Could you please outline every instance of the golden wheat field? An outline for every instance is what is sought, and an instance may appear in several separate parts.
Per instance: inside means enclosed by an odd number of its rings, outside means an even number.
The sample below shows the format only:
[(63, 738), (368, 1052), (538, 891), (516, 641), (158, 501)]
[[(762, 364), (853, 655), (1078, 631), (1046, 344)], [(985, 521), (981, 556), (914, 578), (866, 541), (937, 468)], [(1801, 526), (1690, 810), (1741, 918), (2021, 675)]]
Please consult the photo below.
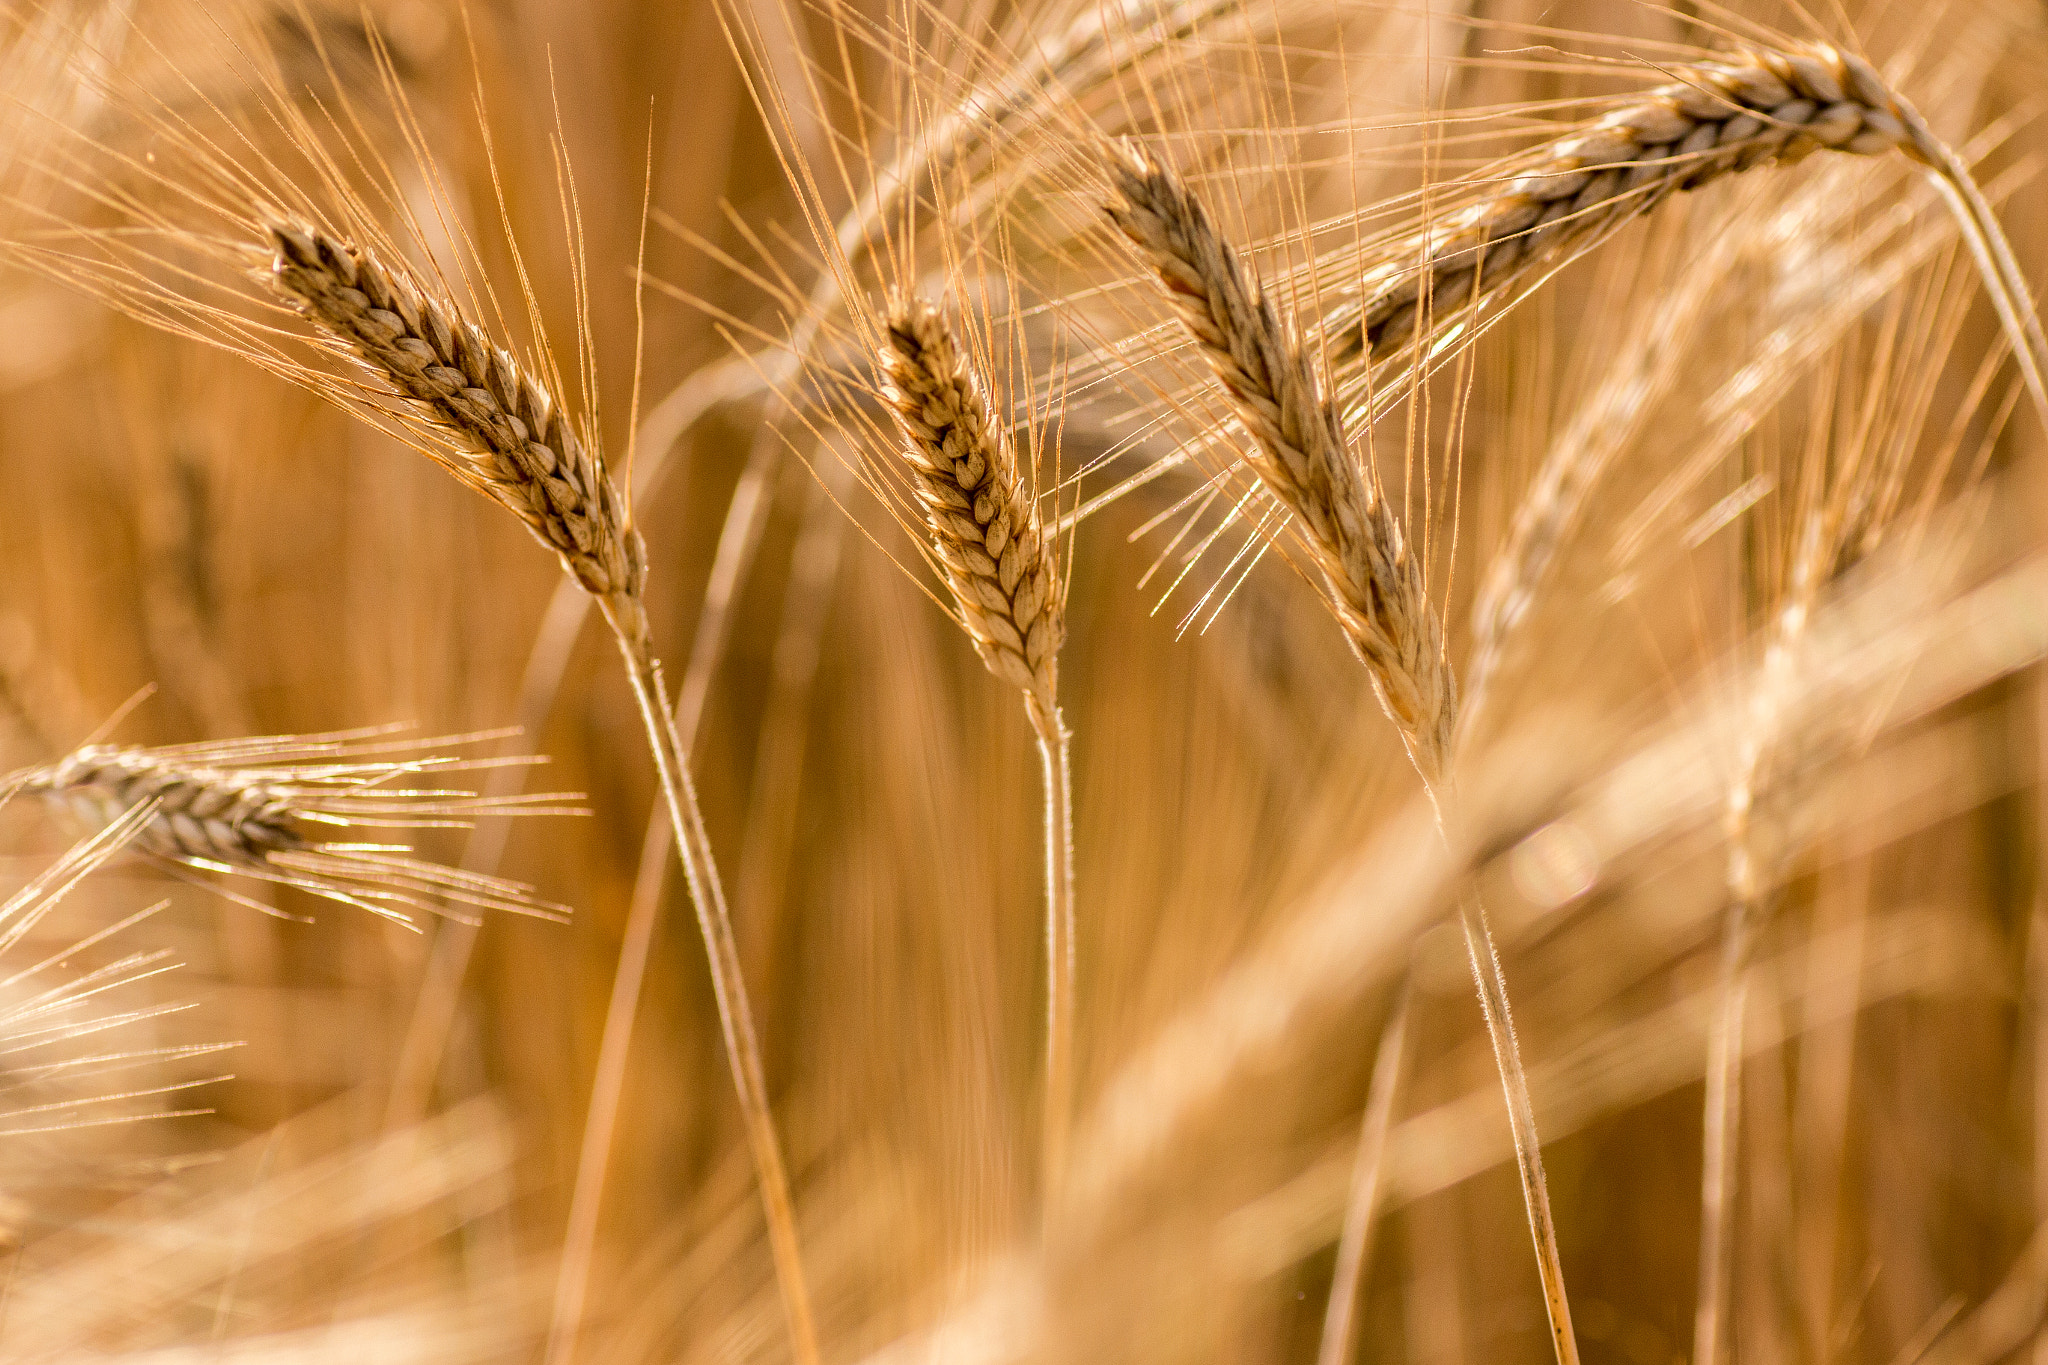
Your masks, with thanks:
[(2048, 346), (2048, 7), (2015, 0), (9, 0), (0, 36), (0, 735), (0, 1360), (23, 1361), (852, 1365), (1134, 1362), (1979, 1365), (2048, 1358)]

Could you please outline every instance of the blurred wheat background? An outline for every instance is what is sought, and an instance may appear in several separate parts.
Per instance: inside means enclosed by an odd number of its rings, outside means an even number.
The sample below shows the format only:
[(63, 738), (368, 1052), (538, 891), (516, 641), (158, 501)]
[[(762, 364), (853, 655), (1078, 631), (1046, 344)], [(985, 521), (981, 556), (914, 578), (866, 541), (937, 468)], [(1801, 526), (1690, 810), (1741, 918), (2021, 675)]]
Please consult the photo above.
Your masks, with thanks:
[[(205, 342), (310, 335), (290, 310), (256, 311), (270, 248), (185, 211), (191, 130), (305, 192), (293, 214), (338, 211), (281, 146), (323, 138), (394, 251), (491, 282), (473, 317), (525, 356), (546, 354), (646, 538), (648, 616), (732, 917), (824, 1360), (1545, 1361), (1553, 1352), (1501, 1087), (1458, 930), (1460, 906), (1485, 903), (1515, 1013), (1581, 1358), (1629, 1365), (2033, 1360), (2048, 1311), (2048, 697), (2048, 440), (1980, 262), (1928, 173), (1892, 148), (1725, 174), (1565, 249), (1490, 312), (1421, 300), (1430, 365), (1356, 358), (1361, 261), (1502, 182), (1485, 169), (1735, 48), (1825, 42), (1864, 56), (1970, 169), (2029, 282), (2048, 281), (2048, 10), (2036, 0), (826, 0), (32, 1), (7, 8), (0, 114), (0, 479), (15, 492), (0, 543), (0, 770), (51, 765), (91, 738), (154, 746), (401, 724), (549, 765), (466, 772), (465, 790), (581, 793), (584, 812), (420, 832), (422, 856), (519, 881), (574, 914), (385, 922), (353, 906), (118, 853), (0, 950), (46, 976), (1, 981), (0, 1354), (13, 1361), (799, 1361), (704, 954), (640, 721), (597, 614), (512, 519), (334, 401), (367, 381), (330, 356), (324, 392)], [(1112, 223), (1114, 136), (1186, 178), (1328, 388), (1442, 632), (1424, 663), (1459, 681), (1455, 780), (1435, 783), (1323, 599), (1343, 591), (1250, 472), (1260, 449), (1141, 257)], [(890, 298), (931, 298), (983, 375), (1064, 594), (1056, 696), (1072, 746), (1073, 1118), (1063, 1168), (1046, 1177), (1046, 831), (1033, 710), (976, 655), (898, 458), (882, 356)], [(89, 833), (22, 792), (0, 809), (11, 892)], [(1705, 1082), (1738, 1017), (1721, 1213), (1714, 1215)], [(138, 281), (269, 331), (140, 306)], [(89, 1001), (45, 997), (51, 975), (125, 985)], [(1726, 1289), (1703, 1271), (1703, 1224), (1720, 1219)], [(122, 257), (137, 222), (173, 246)]]

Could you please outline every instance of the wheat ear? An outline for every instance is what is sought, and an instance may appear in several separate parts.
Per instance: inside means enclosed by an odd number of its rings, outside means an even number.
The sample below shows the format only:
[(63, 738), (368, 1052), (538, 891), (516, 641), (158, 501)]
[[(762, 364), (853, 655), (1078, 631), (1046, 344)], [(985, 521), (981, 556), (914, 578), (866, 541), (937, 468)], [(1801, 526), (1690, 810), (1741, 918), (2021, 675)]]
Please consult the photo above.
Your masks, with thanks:
[(1392, 356), (1432, 317), (1496, 296), (1563, 263), (1574, 254), (1672, 195), (1754, 167), (1797, 161), (1821, 148), (1868, 156), (1898, 151), (1926, 168), (1958, 217), (2044, 421), (2048, 421), (2048, 344), (2011, 250), (1967, 168), (1866, 60), (1823, 43), (1780, 50), (1747, 49), (1671, 69), (1675, 79), (1531, 152), (1490, 166), (1473, 177), (1476, 197), (1373, 253), (1361, 276), (1359, 298), (1326, 324), (1335, 363), (1377, 362)]
[[(458, 907), (561, 917), (567, 908), (538, 899), (522, 884), (425, 861), (404, 845), (333, 842), (320, 836), (352, 828), (413, 829), (470, 825), (480, 817), (570, 813), (575, 798), (549, 794), (494, 799), (459, 790), (400, 787), (411, 777), (476, 769), (480, 763), (443, 757), (370, 758), (395, 746), (332, 736), (272, 736), (167, 748), (94, 745), (79, 749), (54, 764), (23, 770), (5, 778), (6, 784), (66, 810), (90, 828), (111, 828), (128, 812), (148, 802), (153, 813), (134, 834), (133, 848), (165, 863), (282, 884), (410, 924), (406, 908), (432, 911)], [(416, 750), (438, 742), (399, 745)]]
[[(1171, 171), (1125, 143), (1112, 149), (1109, 171), (1116, 198), (1108, 215), (1158, 276), (1194, 343), (1230, 397), (1233, 414), (1254, 439), (1253, 470), (1302, 528), (1302, 539), (1329, 588), (1328, 597), (1438, 809), (1440, 830), (1455, 799), (1448, 764), (1457, 708), (1455, 683), (1444, 656), (1441, 628), (1392, 509), (1348, 450), (1338, 412), (1310, 355), (1287, 334), (1269, 297), (1248, 282), (1236, 250), (1219, 235), (1199, 198)], [(1470, 892), (1461, 898), (1461, 925), (1502, 1083), (1559, 1365), (1575, 1365), (1578, 1359), (1529, 1090), (1512, 1023), (1505, 983), (1483, 907)]]
[(451, 450), (429, 452), (453, 474), (512, 510), (560, 559), (566, 571), (593, 597), (614, 633), (654, 760), (706, 949), (726, 1049), (747, 1131), (795, 1358), (802, 1365), (816, 1365), (819, 1355), (788, 1182), (767, 1090), (765, 1072), (726, 901), (649, 630), (643, 596), (647, 565), (644, 545), (599, 456), (574, 430), (552, 392), (453, 305), (424, 288), (401, 266), (365, 248), (304, 224), (277, 222), (268, 226), (274, 257), (269, 281), (335, 344), (389, 384), (405, 416), (447, 431)]
[(943, 312), (925, 299), (893, 299), (886, 310), (879, 361), (883, 395), (904, 438), (902, 454), (915, 498), (923, 512), (932, 555), (944, 575), (963, 626), (994, 676), (1021, 689), (1040, 752), (1045, 811), (1047, 998), (1042, 1174), (1048, 1208), (1063, 1178), (1074, 1090), (1075, 916), (1068, 734), (1057, 705), (1057, 657), (1064, 633), (1063, 592), (1057, 564), (1006, 427), (993, 413), (989, 387), (957, 342)]
[(645, 547), (605, 469), (543, 384), (476, 325), (370, 251), (303, 223), (271, 224), (272, 284), (327, 336), (389, 383), (420, 417), (454, 435), (463, 459), (434, 455), (459, 478), (505, 506), (555, 553), (580, 586), (615, 612), (635, 639), (645, 639), (646, 622), (641, 600), (647, 569)]
[(1445, 662), (1441, 626), (1394, 511), (1348, 448), (1336, 407), (1326, 399), (1310, 355), (1290, 342), (1271, 299), (1248, 283), (1237, 253), (1217, 232), (1201, 202), (1184, 182), (1128, 145), (1119, 145), (1110, 166), (1118, 201), (1108, 215), (1156, 273), (1178, 315), (1232, 401), (1232, 412), (1254, 440), (1251, 468), (1298, 523), (1309, 556), (1332, 590), (1331, 604), (1425, 780), (1434, 786), (1444, 772), (1457, 705), (1455, 683)]

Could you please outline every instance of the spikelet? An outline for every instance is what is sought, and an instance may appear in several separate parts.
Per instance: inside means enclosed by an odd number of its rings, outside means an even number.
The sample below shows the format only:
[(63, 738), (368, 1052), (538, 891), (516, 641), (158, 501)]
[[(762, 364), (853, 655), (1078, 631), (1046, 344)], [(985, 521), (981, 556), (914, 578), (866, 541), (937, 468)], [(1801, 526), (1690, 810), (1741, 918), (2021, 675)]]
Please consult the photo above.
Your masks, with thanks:
[(1022, 689), (1039, 706), (1050, 710), (1055, 699), (1057, 653), (1065, 632), (1059, 577), (1034, 501), (1024, 485), (1009, 435), (992, 416), (987, 388), (956, 342), (942, 312), (925, 299), (902, 298), (887, 309), (881, 365), (885, 397), (905, 438), (903, 453), (930, 532), (930, 543), (958, 607), (961, 621), (992, 674)]
[(647, 572), (646, 548), (599, 456), (586, 445), (549, 391), (479, 327), (413, 279), (405, 268), (314, 226), (279, 221), (268, 226), (274, 255), (268, 281), (333, 343), (381, 377), (418, 417), (451, 434), (467, 460), (440, 459), (456, 476), (506, 506), (552, 551), (582, 587), (612, 610), (635, 640), (645, 640), (646, 624), (641, 599)]
[(1248, 282), (1235, 249), (1218, 234), (1201, 202), (1180, 178), (1129, 144), (1118, 145), (1108, 168), (1118, 201), (1106, 211), (1157, 274), (1182, 322), (1230, 398), (1232, 410), (1256, 443), (1253, 470), (1298, 522), (1314, 565), (1328, 579), (1330, 603), (1427, 781), (1435, 783), (1446, 762), (1456, 713), (1456, 686), (1444, 658), (1441, 624), (1425, 593), (1420, 567), (1392, 509), (1346, 445), (1340, 418), (1309, 356), (1287, 334), (1269, 297)]
[[(412, 855), (409, 845), (324, 841), (320, 832), (352, 828), (418, 829), (469, 826), (477, 817), (573, 813), (559, 793), (488, 799), (466, 791), (396, 786), (421, 774), (473, 770), (487, 763), (446, 757), (373, 758), (398, 746), (359, 742), (368, 731), (325, 736), (278, 736), (162, 748), (95, 745), (82, 748), (53, 764), (18, 772), (9, 781), (94, 828), (111, 826), (144, 804), (153, 812), (133, 835), (134, 848), (167, 865), (259, 878), (410, 924), (405, 907), (465, 918), (459, 907), (561, 917), (567, 908), (538, 899), (522, 884), (435, 864)], [(414, 749), (461, 740), (430, 740), (401, 746)]]
[(1476, 197), (1376, 251), (1361, 277), (1358, 299), (1325, 323), (1335, 364), (1385, 360), (1415, 335), (1419, 322), (1507, 289), (1547, 269), (1672, 195), (1754, 167), (1797, 161), (1821, 148), (1871, 156), (1898, 149), (1916, 161), (1938, 166), (1943, 155), (1918, 119), (1865, 60), (1824, 44), (1781, 51), (1745, 50), (1673, 69), (1678, 78), (1536, 150), (1485, 168), (1471, 178)]

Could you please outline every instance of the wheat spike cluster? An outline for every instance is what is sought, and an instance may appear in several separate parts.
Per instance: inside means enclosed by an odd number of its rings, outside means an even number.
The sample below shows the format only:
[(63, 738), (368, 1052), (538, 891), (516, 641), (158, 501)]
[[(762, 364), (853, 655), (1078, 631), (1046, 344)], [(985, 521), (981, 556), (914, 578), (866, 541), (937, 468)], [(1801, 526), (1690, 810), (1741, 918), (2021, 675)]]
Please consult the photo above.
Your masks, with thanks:
[(436, 1365), (1610, 1365), (2045, 1365), (2048, 1303), (2048, 343), (2048, 12), (2035, 0), (1373, 0), (611, 0), (366, 0), (31, 0), (0, 12), (0, 465), (16, 494), (0, 579), (0, 1361), (432, 1362)]
[(89, 746), (27, 776), (21, 789), (72, 805), (89, 824), (106, 825), (129, 809), (154, 800), (157, 812), (134, 839), (137, 847), (173, 858), (203, 859), (228, 864), (264, 861), (270, 853), (304, 849), (310, 845), (297, 821), (298, 811), (291, 797), (263, 778), (220, 769), (169, 762), (134, 747)]

